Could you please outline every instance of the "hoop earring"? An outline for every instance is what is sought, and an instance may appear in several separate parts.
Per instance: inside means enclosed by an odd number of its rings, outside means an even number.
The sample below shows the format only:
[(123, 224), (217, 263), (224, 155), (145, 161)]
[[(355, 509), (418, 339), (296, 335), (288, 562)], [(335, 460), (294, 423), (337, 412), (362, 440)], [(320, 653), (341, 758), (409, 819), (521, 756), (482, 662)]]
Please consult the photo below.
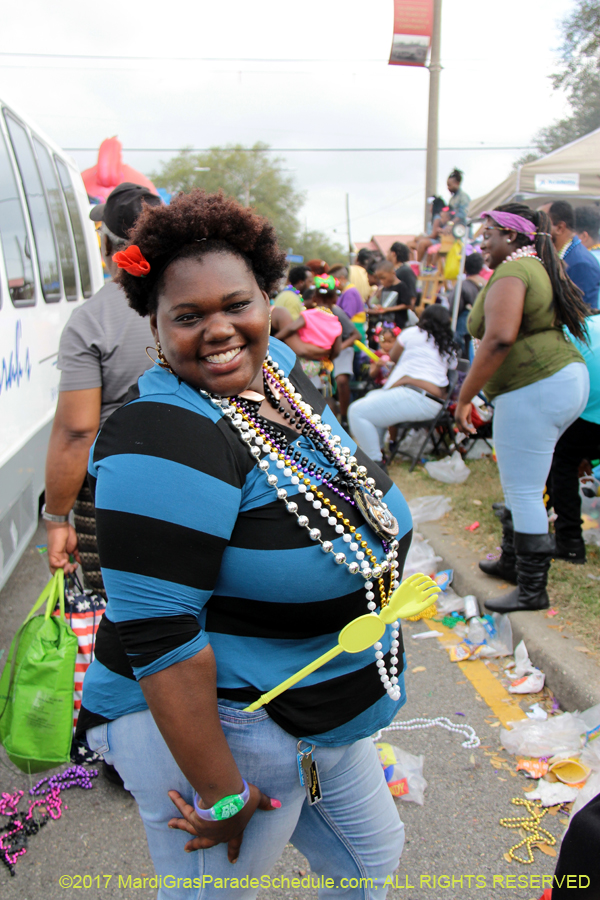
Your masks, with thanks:
[[(147, 346), (145, 349), (146, 354), (153, 363), (170, 372), (175, 375), (163, 352), (159, 341), (156, 341), (156, 347)], [(152, 350), (156, 350), (157, 358), (153, 358), (148, 351)]]

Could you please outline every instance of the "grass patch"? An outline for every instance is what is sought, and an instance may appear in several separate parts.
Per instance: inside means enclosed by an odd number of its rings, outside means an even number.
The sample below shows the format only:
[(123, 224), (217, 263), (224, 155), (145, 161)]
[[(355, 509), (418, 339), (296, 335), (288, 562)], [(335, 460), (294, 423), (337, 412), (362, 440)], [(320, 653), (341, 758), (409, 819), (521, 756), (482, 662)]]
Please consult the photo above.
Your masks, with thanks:
[[(463, 484), (446, 484), (433, 480), (420, 464), (409, 474), (409, 461), (394, 462), (390, 468), (390, 475), (408, 500), (421, 496), (443, 494), (451, 499), (453, 508), (443, 521), (461, 544), (484, 554), (496, 551), (501, 539), (501, 525), (491, 508), (492, 503), (503, 499), (497, 466), (491, 457), (467, 462), (472, 473)], [(552, 606), (561, 612), (553, 619), (558, 627), (569, 625), (572, 631), (586, 641), (590, 649), (600, 652), (600, 581), (594, 579), (600, 575), (600, 548), (588, 544), (586, 565), (577, 565), (555, 560), (550, 569), (548, 589)], [(481, 524), (475, 533), (469, 533), (463, 529), (477, 520)]]

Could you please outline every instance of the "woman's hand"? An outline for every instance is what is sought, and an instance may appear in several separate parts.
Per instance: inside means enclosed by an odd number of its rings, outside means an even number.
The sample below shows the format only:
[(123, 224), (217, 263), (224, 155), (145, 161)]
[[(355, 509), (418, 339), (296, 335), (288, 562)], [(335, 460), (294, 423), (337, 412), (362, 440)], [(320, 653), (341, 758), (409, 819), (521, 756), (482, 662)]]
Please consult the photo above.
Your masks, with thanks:
[(472, 424), (472, 403), (463, 401), (462, 402), (459, 397), (455, 411), (454, 416), (456, 424), (461, 432), (467, 435), (476, 433), (476, 429)]
[(280, 801), (269, 798), (253, 785), (249, 783), (250, 797), (248, 802), (241, 811), (231, 818), (220, 821), (205, 821), (196, 814), (194, 807), (186, 803), (177, 790), (169, 791), (169, 796), (184, 818), (174, 818), (169, 821), (169, 827), (185, 831), (194, 836), (185, 846), (185, 851), (190, 852), (200, 849), (207, 849), (221, 843), (228, 843), (228, 858), (231, 863), (235, 863), (239, 855), (244, 830), (256, 809), (270, 811), (281, 807)]
[[(48, 559), (52, 575), (59, 568), (63, 568), (65, 576), (73, 573), (81, 562), (78, 547), (77, 535), (74, 528), (69, 522), (61, 523), (46, 522)], [(74, 562), (70, 561), (73, 556)]]

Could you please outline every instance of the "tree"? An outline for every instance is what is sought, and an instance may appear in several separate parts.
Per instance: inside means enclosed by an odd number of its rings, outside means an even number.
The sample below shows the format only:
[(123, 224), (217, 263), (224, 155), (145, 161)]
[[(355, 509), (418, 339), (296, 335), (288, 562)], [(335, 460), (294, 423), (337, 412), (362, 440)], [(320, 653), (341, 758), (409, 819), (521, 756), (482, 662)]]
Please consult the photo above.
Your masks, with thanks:
[(560, 49), (561, 56), (560, 71), (551, 76), (554, 89), (565, 90), (571, 110), (570, 115), (541, 130), (535, 135), (533, 142), (539, 153), (528, 159), (524, 157), (517, 161), (517, 165), (552, 151), (600, 127), (600, 5), (597, 0), (576, 0), (574, 10), (562, 22), (563, 42)]
[(302, 233), (294, 245), (295, 250), (298, 254), (303, 255), (305, 261), (313, 259), (321, 259), (326, 261), (330, 265), (337, 263), (342, 263), (346, 264), (348, 261), (348, 252), (340, 244), (331, 242), (323, 232), (313, 230)]
[(284, 158), (273, 157), (267, 144), (257, 141), (249, 152), (240, 145), (228, 145), (223, 148), (212, 148), (206, 152), (196, 153), (185, 149), (172, 159), (161, 164), (161, 169), (150, 176), (155, 185), (172, 193), (188, 192), (197, 187), (212, 192), (222, 189), (245, 206), (250, 206), (270, 220), (276, 229), (281, 246), (309, 259), (319, 257), (328, 261), (343, 258), (344, 252), (337, 244), (330, 244), (324, 234), (314, 231), (306, 233), (301, 230), (298, 215), (305, 201), (305, 194), (297, 189), (292, 178), (285, 173)]
[(157, 187), (162, 187), (173, 193), (201, 188), (211, 192), (222, 189), (245, 206), (251, 206), (259, 213), (269, 218), (276, 230), (281, 244), (285, 249), (292, 247), (300, 228), (297, 213), (304, 202), (304, 194), (296, 190), (292, 179), (284, 171), (282, 157), (273, 158), (268, 152), (268, 145), (257, 141), (249, 152), (240, 145), (229, 145), (224, 148), (211, 148), (208, 152), (200, 153), (184, 150), (171, 160), (162, 164), (162, 170), (150, 176)]

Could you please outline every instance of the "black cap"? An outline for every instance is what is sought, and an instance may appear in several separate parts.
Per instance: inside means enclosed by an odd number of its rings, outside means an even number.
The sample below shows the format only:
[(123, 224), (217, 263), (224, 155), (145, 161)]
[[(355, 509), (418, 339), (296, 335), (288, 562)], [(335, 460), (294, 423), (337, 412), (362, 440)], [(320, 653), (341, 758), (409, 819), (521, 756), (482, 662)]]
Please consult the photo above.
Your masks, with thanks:
[(127, 239), (129, 231), (134, 225), (141, 212), (144, 203), (153, 206), (163, 205), (161, 199), (147, 188), (133, 183), (124, 182), (116, 187), (108, 197), (105, 203), (94, 206), (91, 211), (89, 216), (92, 221), (103, 221), (111, 232), (118, 237)]

